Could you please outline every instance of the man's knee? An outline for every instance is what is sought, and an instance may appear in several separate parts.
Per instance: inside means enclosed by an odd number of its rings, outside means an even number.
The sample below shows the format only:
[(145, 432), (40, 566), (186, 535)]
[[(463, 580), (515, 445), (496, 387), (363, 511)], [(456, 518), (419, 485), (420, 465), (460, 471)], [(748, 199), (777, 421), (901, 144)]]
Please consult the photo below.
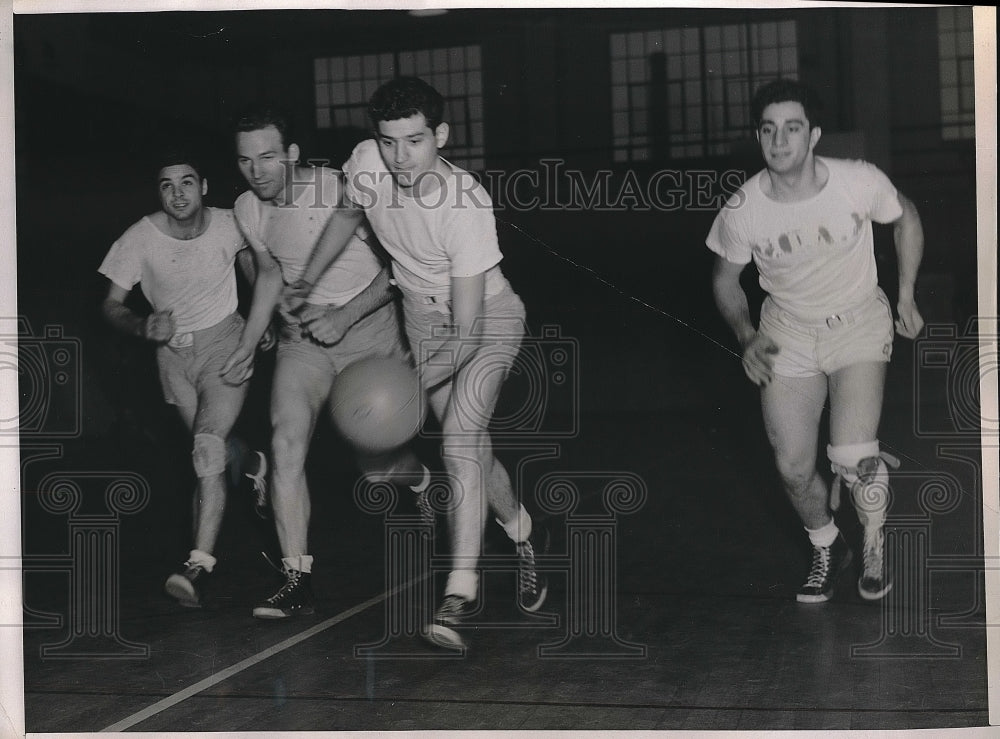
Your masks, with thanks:
[(308, 449), (308, 434), (299, 433), (292, 429), (277, 427), (274, 431), (272, 441), (272, 451), (276, 468), (286, 468), (290, 466), (300, 466), (304, 464)]
[(775, 458), (778, 472), (786, 488), (794, 494), (803, 494), (808, 491), (816, 474), (815, 459), (812, 455), (795, 456), (778, 453)]
[(195, 433), (194, 438), (192, 456), (195, 473), (200, 478), (211, 477), (225, 472), (227, 457), (227, 449), (225, 439), (215, 434), (209, 433)]

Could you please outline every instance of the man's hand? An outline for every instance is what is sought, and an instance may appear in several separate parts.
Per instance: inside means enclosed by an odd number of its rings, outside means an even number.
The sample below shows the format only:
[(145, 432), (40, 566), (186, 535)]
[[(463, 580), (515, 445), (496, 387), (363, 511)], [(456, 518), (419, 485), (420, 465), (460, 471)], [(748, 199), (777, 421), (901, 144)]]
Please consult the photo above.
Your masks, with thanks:
[(900, 299), (897, 305), (898, 318), (895, 322), (895, 326), (897, 333), (906, 338), (913, 339), (920, 333), (924, 325), (924, 321), (915, 303), (912, 299)]
[(272, 321), (272, 323), (268, 325), (258, 343), (258, 350), (265, 352), (270, 351), (277, 344), (277, 332)]
[(283, 291), (282, 298), (283, 307), (290, 313), (295, 314), (301, 309), (313, 289), (313, 285), (305, 280), (299, 279), (285, 287)]
[(253, 348), (240, 343), (222, 367), (220, 373), (224, 382), (230, 385), (239, 385), (249, 380), (253, 373), (253, 365), (255, 352)]
[(327, 306), (308, 304), (299, 314), (303, 334), (311, 337), (319, 343), (325, 346), (331, 346), (340, 342), (354, 323), (343, 308), (338, 308), (331, 306)]
[(152, 313), (145, 319), (142, 330), (144, 338), (157, 343), (162, 344), (168, 342), (173, 336), (175, 332), (175, 323), (173, 319), (171, 310), (166, 310)]
[(749, 342), (744, 349), (742, 360), (744, 370), (747, 376), (754, 384), (763, 387), (770, 383), (773, 378), (773, 358), (779, 351), (779, 347), (768, 337), (758, 331)]

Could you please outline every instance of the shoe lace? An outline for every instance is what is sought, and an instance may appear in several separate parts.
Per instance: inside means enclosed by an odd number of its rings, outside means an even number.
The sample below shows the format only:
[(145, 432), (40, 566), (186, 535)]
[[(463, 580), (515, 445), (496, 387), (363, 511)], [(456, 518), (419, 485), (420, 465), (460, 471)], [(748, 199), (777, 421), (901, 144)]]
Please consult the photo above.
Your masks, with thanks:
[(272, 596), (267, 599), (267, 602), (273, 604), (280, 602), (291, 596), (299, 587), (301, 583), (301, 572), (297, 570), (288, 570), (286, 574), (288, 578), (283, 586)]
[(267, 563), (269, 565), (278, 573), (282, 575), (286, 575), (286, 572), (281, 565), (280, 567), (265, 551), (261, 551), (260, 553)]
[(466, 600), (460, 596), (454, 595), (447, 595), (444, 599), (437, 613), (438, 618), (461, 615), (464, 609)]
[(874, 576), (881, 576), (883, 565), (883, 553), (882, 538), (878, 532), (870, 535), (866, 532), (864, 544), (864, 569), (865, 575)]
[(268, 502), (267, 495), (266, 466), (266, 459), (262, 453), (257, 452), (259, 463), (257, 474), (244, 473), (252, 482), (253, 491), (255, 496), (255, 504), (259, 507), (266, 507)]
[(433, 523), (435, 515), (428, 498), (427, 491), (425, 490), (416, 494), (416, 504), (422, 520), (426, 524)]
[(524, 593), (535, 594), (537, 587), (537, 574), (535, 566), (535, 559), (533, 546), (530, 541), (517, 542), (517, 552), (519, 560), (518, 576), (519, 592)]
[(811, 567), (806, 583), (806, 587), (822, 587), (827, 579), (829, 574), (831, 557), (831, 547), (814, 547), (813, 559)]

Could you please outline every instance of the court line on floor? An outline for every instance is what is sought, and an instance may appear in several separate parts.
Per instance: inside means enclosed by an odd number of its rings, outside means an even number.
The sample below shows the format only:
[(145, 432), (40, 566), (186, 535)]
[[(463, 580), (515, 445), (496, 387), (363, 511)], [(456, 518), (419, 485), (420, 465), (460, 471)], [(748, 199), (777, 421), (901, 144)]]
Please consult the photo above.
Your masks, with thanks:
[(284, 640), (256, 654), (187, 687), (101, 730), (103, 732), (121, 732), (229, 678), (358, 614), (384, 601), (389, 597), (429, 577), (430, 572), (424, 574), (342, 612), (306, 630)]

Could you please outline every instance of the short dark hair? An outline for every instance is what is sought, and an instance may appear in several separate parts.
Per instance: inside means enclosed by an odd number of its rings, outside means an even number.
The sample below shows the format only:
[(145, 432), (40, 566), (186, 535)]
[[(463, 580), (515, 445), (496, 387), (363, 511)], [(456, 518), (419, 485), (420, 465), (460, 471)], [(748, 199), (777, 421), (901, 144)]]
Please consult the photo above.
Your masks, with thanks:
[(797, 102), (802, 105), (810, 128), (820, 127), (822, 112), (822, 103), (816, 91), (812, 88), (796, 80), (791, 79), (779, 78), (760, 87), (754, 95), (751, 106), (754, 127), (759, 128), (764, 109), (769, 105), (782, 102)]
[(194, 170), (199, 180), (204, 179), (203, 169), (201, 164), (201, 160), (193, 148), (186, 144), (172, 143), (160, 148), (153, 158), (151, 167), (153, 176), (158, 178), (161, 171), (166, 167), (180, 165), (188, 165)]
[(254, 105), (245, 109), (238, 114), (233, 125), (234, 134), (242, 132), (250, 132), (273, 126), (280, 134), (282, 147), (287, 150), (290, 145), (294, 143), (292, 118), (284, 111), (273, 107), (262, 105)]
[(444, 99), (438, 91), (424, 80), (414, 77), (399, 77), (381, 85), (370, 98), (368, 112), (372, 125), (377, 129), (379, 122), (410, 118), (417, 114), (422, 114), (431, 130), (435, 129), (443, 122)]

